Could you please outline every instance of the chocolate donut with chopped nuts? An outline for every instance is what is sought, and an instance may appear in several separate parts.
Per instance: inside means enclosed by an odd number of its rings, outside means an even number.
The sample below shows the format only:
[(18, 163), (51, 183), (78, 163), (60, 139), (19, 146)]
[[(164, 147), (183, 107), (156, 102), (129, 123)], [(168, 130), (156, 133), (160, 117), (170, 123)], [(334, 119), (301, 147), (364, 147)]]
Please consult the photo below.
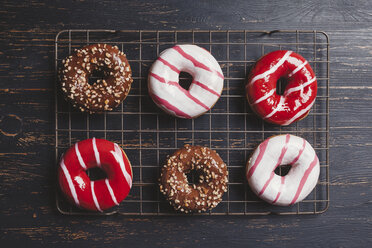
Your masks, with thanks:
[[(119, 105), (127, 96), (131, 87), (132, 80), (132, 71), (124, 53), (119, 50), (117, 46), (112, 46), (105, 44), (92, 44), (77, 50), (71, 55), (62, 61), (62, 67), (60, 73), (61, 84), (62, 90), (67, 98), (77, 107), (82, 111), (86, 111), (92, 113), (110, 110)], [(99, 79), (91, 85), (88, 78), (95, 72), (100, 72), (104, 75), (104, 79)]]
[[(160, 190), (175, 209), (185, 213), (192, 212), (200, 212), (209, 210), (215, 207), (221, 202), (223, 194), (227, 191), (228, 173), (227, 166), (216, 152), (206, 147), (185, 145), (184, 147), (176, 151), (172, 156), (168, 158), (167, 162), (162, 169), (160, 180)], [(199, 182), (192, 184), (189, 183), (186, 174), (193, 170), (195, 170), (199, 176)]]

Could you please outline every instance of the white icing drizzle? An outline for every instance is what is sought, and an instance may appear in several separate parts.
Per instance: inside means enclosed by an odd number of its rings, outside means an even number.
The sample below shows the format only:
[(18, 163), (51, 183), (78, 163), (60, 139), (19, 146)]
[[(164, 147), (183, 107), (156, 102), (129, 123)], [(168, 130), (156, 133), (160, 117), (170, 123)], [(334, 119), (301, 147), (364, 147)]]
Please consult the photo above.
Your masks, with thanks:
[(276, 88), (273, 89), (269, 92), (260, 98), (255, 101), (252, 105), (257, 104), (260, 102), (264, 101), (265, 100), (271, 96), (276, 92)]
[(296, 113), (296, 115), (294, 116), (289, 120), (282, 125), (288, 125), (290, 124), (302, 115), (306, 113), (306, 112), (310, 110), (310, 109), (313, 105), (315, 101), (315, 98), (314, 101), (305, 108)]
[(286, 95), (286, 96), (292, 93), (293, 92), (304, 89), (307, 86), (311, 84), (315, 81), (316, 81), (316, 77), (313, 78), (305, 83), (302, 84), (296, 87), (290, 88), (285, 90), (284, 95)]
[(114, 145), (115, 149), (114, 151), (111, 151), (112, 154), (119, 164), (122, 172), (130, 188), (132, 187), (132, 178), (129, 173), (128, 173), (126, 169), (122, 152), (121, 148), (115, 143)]
[(63, 159), (62, 159), (60, 163), (60, 165), (64, 173), (66, 179), (68, 183), (71, 194), (76, 204), (77, 205), (79, 206), (80, 205), (75, 188), (70, 175), (68, 169), (67, 169)]
[(111, 197), (113, 201), (116, 205), (119, 205), (119, 203), (118, 203), (113, 191), (113, 190), (110, 184), (108, 179), (105, 179), (105, 182)]
[(304, 62), (300, 65), (294, 70), (290, 73), (289, 72), (288, 77), (291, 77), (305, 66), (308, 62), (306, 61)]
[(280, 99), (279, 103), (278, 104), (274, 110), (262, 119), (266, 119), (269, 118), (275, 114), (277, 112), (281, 110), (282, 110), (283, 106), (282, 106), (285, 101), (285, 98), (281, 96)]
[(94, 181), (91, 181), (91, 187), (92, 197), (95, 205), (98, 211), (103, 212), (99, 205), (99, 203), (98, 203), (94, 189)]
[(95, 156), (97, 164), (99, 167), (101, 166), (100, 157), (96, 143), (96, 140), (94, 136), (92, 140), (93, 149)]
[(81, 166), (84, 170), (87, 170), (87, 168), (83, 159), (78, 148), (78, 143), (76, 143), (75, 146), (75, 151), (78, 158), (78, 160)]
[(293, 51), (287, 51), (281, 59), (272, 67), (268, 70), (261, 74), (257, 75), (251, 80), (250, 79), (250, 84), (252, 84), (258, 80), (264, 78), (273, 73), (285, 62), (292, 52)]

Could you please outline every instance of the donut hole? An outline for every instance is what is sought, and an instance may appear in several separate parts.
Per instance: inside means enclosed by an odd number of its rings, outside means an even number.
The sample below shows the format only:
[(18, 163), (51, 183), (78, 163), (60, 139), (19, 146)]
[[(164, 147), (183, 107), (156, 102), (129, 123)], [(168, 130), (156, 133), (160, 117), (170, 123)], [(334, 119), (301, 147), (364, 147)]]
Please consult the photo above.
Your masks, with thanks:
[(191, 172), (186, 173), (187, 180), (189, 185), (193, 184), (197, 184), (201, 182), (198, 180), (202, 180), (203, 173), (200, 172), (202, 171), (194, 170), (189, 171)]
[(179, 76), (179, 85), (186, 90), (190, 90), (189, 89), (193, 80), (192, 76), (189, 73), (185, 72), (181, 72)]
[(89, 75), (88, 83), (91, 85), (93, 85), (98, 82), (101, 82), (102, 80), (107, 78), (107, 73), (105, 69), (105, 68), (103, 69), (97, 69), (93, 70), (90, 76)]
[(105, 171), (98, 167), (96, 167), (94, 168), (88, 169), (86, 172), (91, 181), (94, 181), (103, 179), (107, 178), (107, 173), (106, 175)]
[(288, 80), (285, 78), (284, 77), (280, 78), (277, 82), (276, 89), (276, 93), (279, 95), (284, 95), (285, 90), (288, 83)]
[(274, 172), (277, 175), (282, 176), (286, 176), (289, 172), (291, 168), (291, 165), (281, 165), (277, 167)]

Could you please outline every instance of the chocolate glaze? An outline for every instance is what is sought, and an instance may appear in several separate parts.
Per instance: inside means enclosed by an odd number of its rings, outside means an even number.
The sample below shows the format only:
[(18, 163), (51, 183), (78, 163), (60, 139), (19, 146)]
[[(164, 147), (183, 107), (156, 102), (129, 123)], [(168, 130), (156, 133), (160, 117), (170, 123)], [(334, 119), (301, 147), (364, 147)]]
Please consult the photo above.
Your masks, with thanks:
[[(228, 173), (226, 165), (215, 151), (206, 147), (185, 145), (184, 147), (176, 151), (167, 161), (167, 163), (162, 169), (160, 180), (160, 190), (166, 197), (175, 209), (186, 213), (191, 212), (199, 212), (209, 210), (217, 206), (222, 199), (223, 193), (227, 191)], [(193, 170), (196, 170), (199, 174), (199, 182), (194, 184), (189, 184), (186, 174)]]
[[(82, 111), (87, 111), (91, 113), (96, 112), (102, 112), (106, 110), (111, 110), (122, 102), (128, 94), (133, 81), (132, 76), (132, 71), (124, 53), (119, 50), (118, 47), (105, 44), (95, 44), (83, 47), (62, 61), (62, 66), (60, 73), (61, 88), (67, 98), (77, 107)], [(94, 71), (102, 71), (105, 76), (103, 80), (97, 80), (93, 85), (89, 84), (89, 78)]]

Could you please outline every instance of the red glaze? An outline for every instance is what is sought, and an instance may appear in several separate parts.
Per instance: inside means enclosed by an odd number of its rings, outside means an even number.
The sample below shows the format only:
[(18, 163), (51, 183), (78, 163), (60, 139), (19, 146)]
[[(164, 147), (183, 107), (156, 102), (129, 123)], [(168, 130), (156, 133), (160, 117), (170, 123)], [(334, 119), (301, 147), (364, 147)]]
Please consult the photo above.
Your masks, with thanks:
[[(120, 203), (128, 194), (132, 185), (132, 172), (131, 165), (124, 151), (116, 144), (106, 140), (93, 138), (81, 141), (72, 146), (61, 158), (58, 174), (59, 183), (62, 191), (71, 202), (84, 209), (95, 211), (103, 211)], [(107, 173), (107, 178), (94, 181), (91, 181), (85, 171), (98, 166)]]
[[(309, 112), (315, 101), (317, 90), (317, 83), (315, 75), (309, 63), (301, 56), (291, 51), (282, 50), (278, 50), (265, 55), (257, 61), (248, 78), (248, 82), (246, 86), (246, 95), (249, 103), (253, 111), (260, 116), (266, 121), (272, 123), (282, 125), (288, 125), (305, 117)], [(277, 81), (282, 78), (288, 82), (283, 95), (278, 95), (276, 92)]]

